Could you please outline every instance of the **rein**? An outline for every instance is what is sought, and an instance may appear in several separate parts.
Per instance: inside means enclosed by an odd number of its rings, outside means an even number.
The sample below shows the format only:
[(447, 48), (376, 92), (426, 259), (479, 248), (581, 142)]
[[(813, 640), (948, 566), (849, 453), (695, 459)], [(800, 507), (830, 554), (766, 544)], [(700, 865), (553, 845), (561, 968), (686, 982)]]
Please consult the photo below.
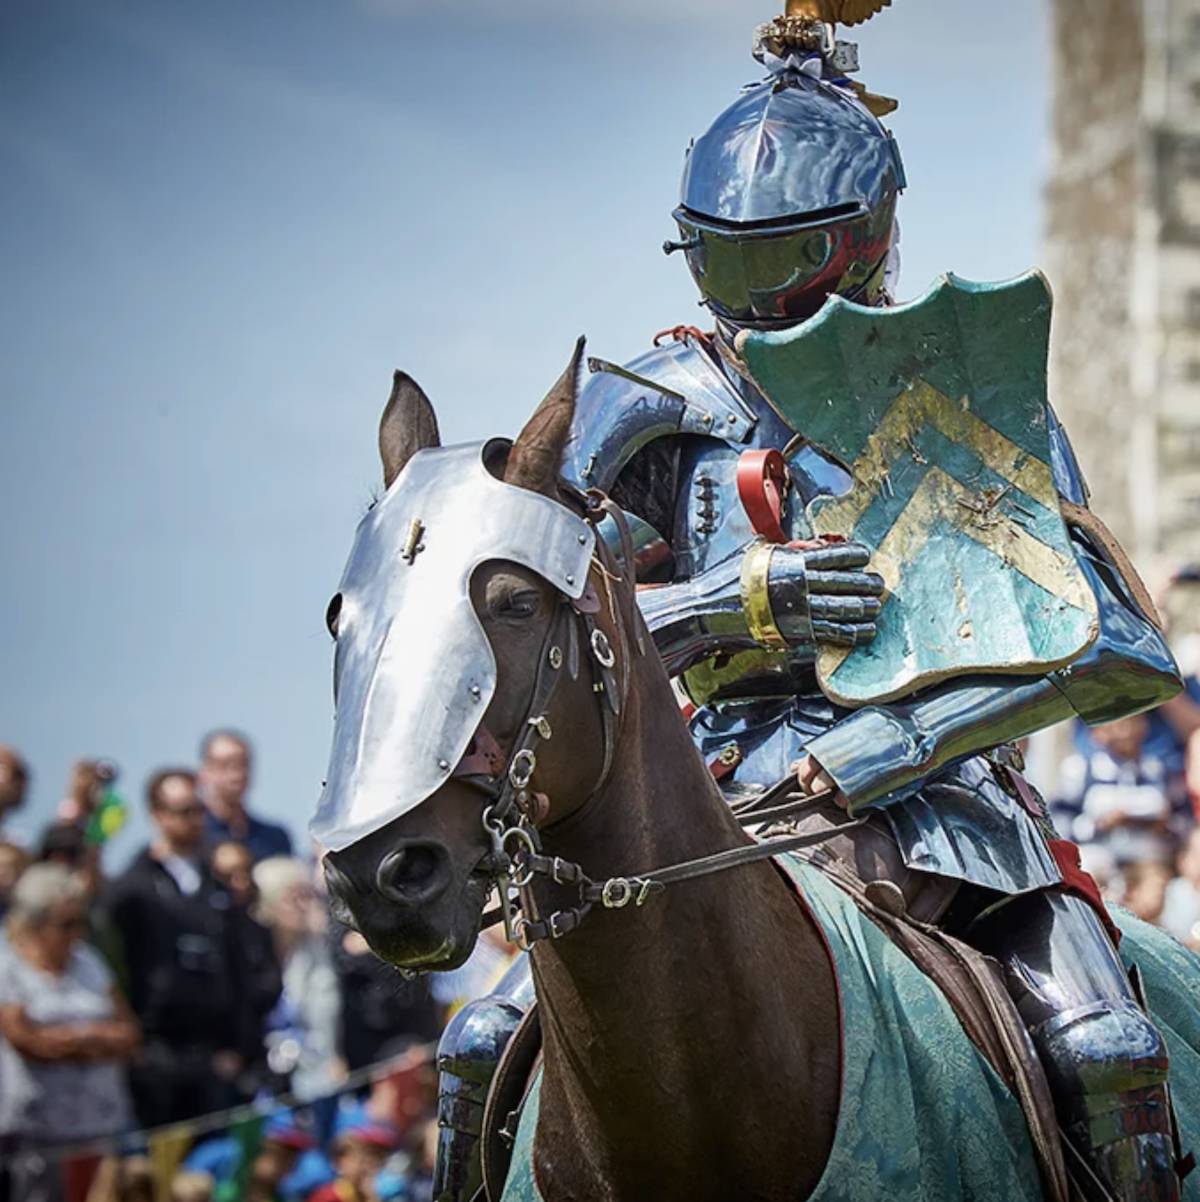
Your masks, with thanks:
[[(553, 737), (547, 711), (565, 667), (573, 679), (579, 678), (581, 641), (588, 654), (603, 727), (603, 766), (584, 806), (605, 786), (615, 758), (616, 721), (623, 711), (631, 677), (629, 638), (610, 587), (623, 585), (631, 606), (637, 606), (631, 578), (621, 578), (605, 561), (606, 545), (598, 538), (596, 563), (604, 577), (626, 664), (618, 684), (617, 657), (608, 638), (594, 620), (601, 601), (590, 584), (578, 602), (563, 597), (541, 648), (539, 665), (522, 733), (511, 750), (502, 774), (495, 776), (472, 771), (481, 754), (469, 755), (455, 774), (491, 799), (481, 818), (492, 845), (483, 865), (497, 888), (500, 903), (483, 915), (483, 927), (503, 921), (507, 938), (523, 950), (544, 939), (558, 939), (576, 929), (596, 905), (612, 910), (641, 906), (669, 886), (812, 846), (865, 821), (862, 817), (837, 826), (835, 830), (762, 838), (757, 842), (641, 874), (594, 880), (580, 864), (544, 854), (537, 824), (549, 811), (549, 799), (531, 789), (539, 745)], [(796, 777), (789, 775), (733, 812), (744, 828), (776, 822), (820, 807), (834, 792), (828, 789), (797, 800), (779, 802), (793, 793)], [(538, 919), (519, 913), (520, 901), (512, 896), (512, 888), (524, 889), (540, 876), (560, 886), (578, 886), (578, 904)], [(587, 494), (589, 519), (600, 513), (611, 516), (620, 532), (626, 565), (633, 565), (632, 542), (623, 512), (606, 497), (593, 491)], [(503, 756), (492, 735), (481, 727), (486, 758)], [(643, 656), (645, 645), (635, 624), (634, 645)]]

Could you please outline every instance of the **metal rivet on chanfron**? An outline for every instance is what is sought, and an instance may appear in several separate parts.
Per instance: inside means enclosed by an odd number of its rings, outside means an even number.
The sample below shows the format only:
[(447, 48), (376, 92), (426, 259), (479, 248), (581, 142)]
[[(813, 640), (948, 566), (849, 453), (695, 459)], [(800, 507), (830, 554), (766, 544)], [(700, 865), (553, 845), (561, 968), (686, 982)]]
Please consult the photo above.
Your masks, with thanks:
[(481, 696), (481, 690), (479, 685), (471, 685), (469, 691), (473, 699), (479, 700)]
[(573, 574), (568, 574), (565, 578), (567, 584), (573, 586), (575, 583), (575, 578)]
[(450, 770), (450, 765), (448, 761), (444, 759), (440, 759), (438, 762), (438, 766), (440, 770), (444, 772)]
[(580, 546), (586, 545), (587, 541), (587, 536), (581, 533), (578, 536), (577, 540)]

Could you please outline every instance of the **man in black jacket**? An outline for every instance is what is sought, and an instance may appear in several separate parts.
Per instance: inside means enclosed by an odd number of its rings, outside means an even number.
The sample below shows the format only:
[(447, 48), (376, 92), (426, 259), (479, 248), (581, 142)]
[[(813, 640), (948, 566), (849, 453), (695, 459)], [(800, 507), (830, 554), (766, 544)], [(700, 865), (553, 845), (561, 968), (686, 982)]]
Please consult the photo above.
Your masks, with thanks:
[(139, 1123), (146, 1126), (178, 1121), (221, 1109), (235, 1101), (234, 1086), (256, 1035), (238, 986), (238, 955), (228, 893), (215, 881), (201, 857), (206, 811), (197, 797), (195, 775), (185, 770), (169, 769), (153, 775), (146, 793), (156, 836), (112, 887), (106, 905), (120, 940), (130, 1004), (144, 1032), (144, 1054), (131, 1068), (130, 1080)]

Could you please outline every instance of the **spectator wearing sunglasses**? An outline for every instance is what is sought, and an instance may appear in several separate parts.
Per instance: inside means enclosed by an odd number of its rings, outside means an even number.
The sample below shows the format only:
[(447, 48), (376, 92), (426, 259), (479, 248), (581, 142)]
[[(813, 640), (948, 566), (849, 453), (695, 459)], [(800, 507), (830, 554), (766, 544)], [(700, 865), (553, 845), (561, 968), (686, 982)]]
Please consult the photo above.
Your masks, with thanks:
[(122, 981), (127, 982), (129, 1000), (144, 1032), (145, 1047), (131, 1070), (132, 1097), (142, 1126), (182, 1121), (223, 1108), (236, 1100), (236, 1083), (244, 1067), (248, 1031), (227, 891), (212, 877), (202, 857), (206, 812), (198, 797), (195, 776), (185, 769), (168, 769), (151, 776), (146, 793), (155, 836), (108, 892), (105, 909), (119, 937)]

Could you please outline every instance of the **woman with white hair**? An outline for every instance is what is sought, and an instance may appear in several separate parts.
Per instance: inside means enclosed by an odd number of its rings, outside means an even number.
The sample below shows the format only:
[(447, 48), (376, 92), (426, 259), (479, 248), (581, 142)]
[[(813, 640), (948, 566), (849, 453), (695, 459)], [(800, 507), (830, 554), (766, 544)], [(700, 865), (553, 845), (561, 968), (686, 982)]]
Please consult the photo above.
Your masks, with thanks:
[(140, 1031), (102, 958), (81, 940), (87, 928), (83, 885), (69, 869), (56, 864), (39, 864), (28, 868), (16, 885), (5, 921), (7, 941), (0, 949), (0, 1135), (11, 1152), (17, 1198), (55, 1200), (61, 1188), (61, 1169), (46, 1151), (62, 1145), (118, 1134), (131, 1126), (131, 1109), (122, 1064), (134, 1055), (140, 1044)]
[(310, 1100), (332, 1091), (345, 1076), (345, 1064), (337, 1049), (341, 999), (331, 953), (326, 941), (327, 917), (314, 889), (312, 868), (297, 858), (278, 856), (261, 861), (253, 868), (253, 880), (258, 895), (257, 920), (270, 929), (283, 979), (283, 993), (268, 1020), (268, 1062), (273, 1072), (290, 1078), (291, 1091), (302, 1100)]

